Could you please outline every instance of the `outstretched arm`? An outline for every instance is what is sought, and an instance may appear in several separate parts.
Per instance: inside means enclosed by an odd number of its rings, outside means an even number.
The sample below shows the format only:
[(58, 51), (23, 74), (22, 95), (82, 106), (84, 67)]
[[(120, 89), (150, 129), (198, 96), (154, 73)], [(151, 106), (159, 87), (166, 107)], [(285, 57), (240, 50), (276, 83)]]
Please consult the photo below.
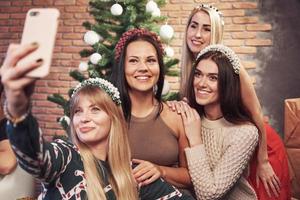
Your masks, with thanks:
[(254, 122), (258, 128), (260, 133), (259, 148), (258, 160), (259, 162), (263, 162), (268, 161), (267, 149), (266, 134), (264, 126), (263, 118), (263, 114), (261, 108), (261, 106), (252, 83), (250, 77), (244, 67), (241, 67), (240, 72), (240, 82), (241, 86), (242, 98), (243, 102), (248, 109), (251, 114), (252, 118)]
[(32, 95), (35, 78), (30, 78), (25, 76), (26, 73), (37, 67), (42, 63), (38, 60), (34, 60), (21, 66), (17, 62), (22, 58), (28, 55), (38, 47), (35, 45), (21, 45), (13, 44), (8, 47), (7, 55), (0, 70), (2, 84), (3, 84), (7, 102), (4, 107), (5, 114), (9, 122), (6, 126), (8, 137), (18, 159), (20, 166), (29, 173), (49, 183), (55, 180), (61, 173), (72, 158), (71, 153), (73, 148), (69, 145), (65, 143), (52, 143), (44, 142), (40, 133), (37, 121), (28, 111), (30, 100), (30, 96)]
[(248, 109), (251, 114), (253, 120), (259, 130), (260, 136), (259, 141), (259, 145), (257, 157), (258, 162), (257, 171), (257, 185), (258, 187), (260, 178), (269, 196), (271, 197), (270, 187), (274, 195), (278, 196), (280, 191), (279, 184), (279, 180), (276, 175), (268, 159), (267, 148), (267, 144), (266, 131), (264, 125), (263, 115), (260, 103), (257, 97), (255, 90), (251, 81), (250, 77), (243, 66), (240, 69), (240, 81), (242, 94), (242, 98), (243, 102)]

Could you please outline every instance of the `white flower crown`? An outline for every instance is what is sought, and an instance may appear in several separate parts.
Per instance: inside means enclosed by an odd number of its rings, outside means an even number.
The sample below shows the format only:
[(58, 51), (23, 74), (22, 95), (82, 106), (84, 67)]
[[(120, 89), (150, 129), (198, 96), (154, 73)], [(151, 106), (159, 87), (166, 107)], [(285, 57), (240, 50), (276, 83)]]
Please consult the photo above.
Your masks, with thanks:
[(197, 56), (197, 61), (199, 58), (200, 57), (208, 52), (220, 52), (224, 54), (229, 60), (232, 65), (233, 68), (235, 73), (238, 74), (239, 74), (241, 65), (240, 60), (233, 50), (230, 48), (224, 45), (220, 44), (213, 44), (215, 45), (210, 45), (206, 47), (202, 50), (200, 52)]
[(75, 87), (71, 96), (72, 97), (80, 90), (84, 87), (90, 85), (99, 87), (101, 89), (107, 93), (117, 105), (120, 105), (121, 103), (120, 94), (118, 90), (113, 84), (106, 80), (101, 78), (95, 77), (97, 78), (90, 78), (85, 80), (80, 83)]

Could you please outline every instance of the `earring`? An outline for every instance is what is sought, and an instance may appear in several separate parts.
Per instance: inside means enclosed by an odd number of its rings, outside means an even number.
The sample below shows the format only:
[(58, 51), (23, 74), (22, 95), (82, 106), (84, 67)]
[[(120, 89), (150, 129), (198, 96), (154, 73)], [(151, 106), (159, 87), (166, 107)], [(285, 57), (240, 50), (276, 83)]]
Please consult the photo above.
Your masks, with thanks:
[(157, 84), (153, 86), (153, 93), (156, 94), (158, 88)]

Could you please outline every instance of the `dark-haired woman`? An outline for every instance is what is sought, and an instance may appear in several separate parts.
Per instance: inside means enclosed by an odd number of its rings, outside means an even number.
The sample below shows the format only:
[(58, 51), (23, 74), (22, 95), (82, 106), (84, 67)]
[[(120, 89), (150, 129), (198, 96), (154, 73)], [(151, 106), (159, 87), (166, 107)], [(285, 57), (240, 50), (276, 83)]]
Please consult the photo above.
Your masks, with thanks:
[(129, 125), (129, 140), (132, 151), (133, 162), (138, 165), (134, 170), (134, 175), (137, 181), (142, 184), (149, 184), (161, 176), (167, 181), (180, 188), (186, 188), (191, 186), (191, 183), (187, 168), (184, 152), (184, 148), (188, 145), (184, 132), (180, 116), (170, 110), (162, 100), (161, 96), (163, 87), (164, 79), (163, 48), (156, 34), (144, 29), (133, 29), (124, 33), (117, 44), (115, 50), (115, 65), (112, 74), (111, 81), (116, 85), (120, 92), (121, 99), (123, 103), (122, 106), (125, 117)]
[(242, 101), (239, 74), (240, 64), (238, 59), (232, 50), (222, 45), (212, 45), (205, 48), (199, 55), (189, 77), (188, 88), (193, 88), (188, 90), (187, 97), (189, 105), (185, 102), (181, 101), (178, 108), (184, 123), (185, 132), (189, 141), (190, 147), (185, 150), (187, 158), (189, 170), (196, 194), (198, 199), (237, 199), (250, 200), (257, 199), (255, 191), (250, 185), (247, 180), (248, 173), (247, 167), (258, 142), (258, 130), (252, 122), (251, 117), (244, 105)]

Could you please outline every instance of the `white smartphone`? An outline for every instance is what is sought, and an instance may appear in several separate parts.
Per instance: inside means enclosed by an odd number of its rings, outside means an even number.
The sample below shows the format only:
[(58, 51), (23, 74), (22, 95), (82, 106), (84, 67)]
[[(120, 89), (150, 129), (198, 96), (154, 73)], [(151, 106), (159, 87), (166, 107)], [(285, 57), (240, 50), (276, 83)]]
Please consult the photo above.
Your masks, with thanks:
[(34, 60), (43, 59), (43, 62), (41, 66), (33, 70), (25, 75), (29, 77), (41, 78), (46, 76), (49, 74), (52, 57), (56, 36), (58, 24), (59, 14), (60, 16), (59, 10), (54, 8), (33, 8), (35, 9), (30, 9), (27, 13), (25, 22), (22, 36), (21, 43), (22, 44), (38, 43), (39, 46), (37, 50), (33, 52), (19, 61), (18, 65), (23, 65), (21, 64), (26, 62)]

